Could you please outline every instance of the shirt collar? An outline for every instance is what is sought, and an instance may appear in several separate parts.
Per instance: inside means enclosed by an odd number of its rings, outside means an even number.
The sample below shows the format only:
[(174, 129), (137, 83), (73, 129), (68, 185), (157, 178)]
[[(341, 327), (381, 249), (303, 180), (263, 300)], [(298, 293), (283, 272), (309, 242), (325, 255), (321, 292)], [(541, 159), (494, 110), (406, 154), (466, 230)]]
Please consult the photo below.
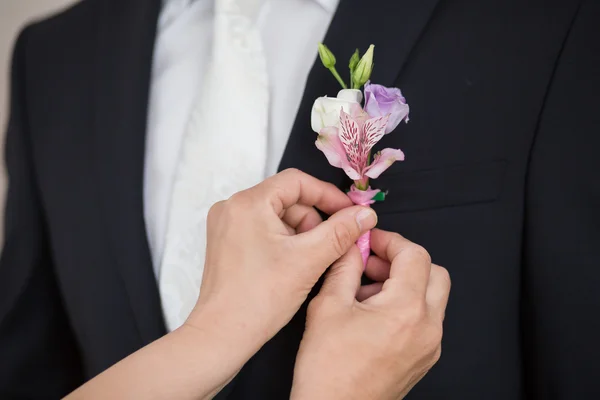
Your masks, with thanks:
[(163, 10), (168, 7), (180, 9), (184, 9), (185, 8), (195, 1), (196, 0), (161, 0)]
[[(327, 11), (331, 13), (335, 12), (336, 9), (340, 0), (310, 0), (314, 1)], [(197, 0), (162, 0), (162, 4), (163, 8), (170, 3), (179, 3), (177, 4), (181, 9)], [(277, 0), (280, 1), (282, 0)]]
[(164, 8), (167, 4), (171, 3), (186, 4), (184, 5), (190, 4), (190, 3), (195, 0), (162, 0), (162, 5)]
[(317, 3), (328, 12), (333, 13), (335, 12), (337, 7), (340, 0), (312, 0)]

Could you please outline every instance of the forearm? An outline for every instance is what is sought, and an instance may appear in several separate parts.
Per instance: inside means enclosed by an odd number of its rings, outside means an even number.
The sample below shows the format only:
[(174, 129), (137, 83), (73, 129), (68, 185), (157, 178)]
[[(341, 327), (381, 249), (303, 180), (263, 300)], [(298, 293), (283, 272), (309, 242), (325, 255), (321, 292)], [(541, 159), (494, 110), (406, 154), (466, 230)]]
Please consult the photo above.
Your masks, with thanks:
[(228, 324), (220, 324), (213, 319), (203, 319), (202, 324), (186, 325), (156, 341), (121, 361), (68, 396), (67, 400), (84, 399), (165, 399), (201, 399), (212, 398), (229, 382), (260, 346), (252, 337), (243, 335), (243, 331)]

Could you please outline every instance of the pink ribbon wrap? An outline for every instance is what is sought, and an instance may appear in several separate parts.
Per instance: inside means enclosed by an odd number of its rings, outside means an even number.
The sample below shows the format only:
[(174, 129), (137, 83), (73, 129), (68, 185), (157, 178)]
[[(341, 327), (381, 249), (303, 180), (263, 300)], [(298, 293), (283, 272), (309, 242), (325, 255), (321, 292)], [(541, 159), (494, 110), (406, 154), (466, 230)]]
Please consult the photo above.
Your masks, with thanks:
[[(368, 207), (375, 202), (372, 198), (381, 191), (379, 189), (371, 189), (370, 185), (366, 190), (360, 190), (354, 185), (352, 185), (348, 195), (354, 204)], [(363, 268), (365, 270), (371, 248), (370, 246), (371, 232), (370, 230), (359, 237), (356, 244), (361, 254), (363, 263)]]
[(370, 240), (371, 232), (370, 230), (360, 236), (356, 243), (360, 251), (362, 257), (363, 265), (363, 270), (366, 269), (366, 265), (370, 254)]

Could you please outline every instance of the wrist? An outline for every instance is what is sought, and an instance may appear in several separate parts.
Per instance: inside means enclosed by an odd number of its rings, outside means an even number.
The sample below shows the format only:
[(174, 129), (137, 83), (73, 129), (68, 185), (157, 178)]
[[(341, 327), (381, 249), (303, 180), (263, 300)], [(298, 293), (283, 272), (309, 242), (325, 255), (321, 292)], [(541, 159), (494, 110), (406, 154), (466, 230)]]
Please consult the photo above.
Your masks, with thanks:
[(342, 390), (316, 384), (312, 385), (297, 385), (294, 383), (291, 391), (290, 400), (333, 400), (337, 399), (352, 400), (362, 398), (354, 393), (346, 393)]
[[(175, 331), (170, 334), (177, 334), (179, 343), (184, 344), (185, 350), (188, 354), (188, 358), (196, 361), (187, 365), (187, 367), (197, 372), (197, 381), (203, 385), (207, 382), (212, 383), (209, 385), (215, 396), (228, 382), (234, 378), (250, 357), (245, 356), (245, 352), (238, 350), (240, 345), (236, 342), (231, 342), (223, 335), (219, 335), (211, 330), (207, 330), (195, 326), (187, 322)], [(205, 398), (212, 398), (210, 395)]]
[(317, 360), (300, 360), (303, 365), (299, 365), (298, 358), (295, 367), (291, 391), (290, 400), (329, 400), (340, 399), (349, 400), (371, 398), (376, 398), (378, 397), (366, 395), (362, 392), (362, 388), (357, 384), (357, 379), (350, 373), (344, 374), (340, 365), (325, 363), (321, 363)]
[(348, 392), (340, 388), (325, 386), (314, 385), (306, 387), (299, 386), (294, 384), (291, 391), (290, 400), (333, 400), (337, 399), (350, 400), (356, 400), (368, 398), (363, 396), (356, 392)]
[(256, 320), (252, 320), (252, 313), (245, 313), (231, 307), (222, 307), (212, 303), (195, 308), (183, 326), (192, 334), (204, 338), (209, 343), (215, 344), (222, 356), (240, 364), (240, 368), (246, 362), (270, 339), (261, 327), (256, 326)]

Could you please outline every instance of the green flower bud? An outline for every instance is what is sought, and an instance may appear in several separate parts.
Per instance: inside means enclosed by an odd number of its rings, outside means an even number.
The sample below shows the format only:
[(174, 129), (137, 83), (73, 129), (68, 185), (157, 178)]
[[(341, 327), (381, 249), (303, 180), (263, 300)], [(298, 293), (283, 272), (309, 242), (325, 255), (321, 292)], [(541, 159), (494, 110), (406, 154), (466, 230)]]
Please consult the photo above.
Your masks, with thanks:
[(357, 49), (356, 49), (349, 62), (349, 67), (351, 76), (353, 74), (359, 62), (360, 58), (359, 50)]
[(352, 81), (355, 89), (357, 89), (363, 86), (370, 78), (373, 68), (374, 45), (370, 45), (369, 48), (359, 61), (352, 75)]
[(320, 43), (318, 45), (318, 50), (320, 58), (324, 66), (329, 69), (334, 67), (336, 62), (336, 59), (334, 55), (324, 44)]

